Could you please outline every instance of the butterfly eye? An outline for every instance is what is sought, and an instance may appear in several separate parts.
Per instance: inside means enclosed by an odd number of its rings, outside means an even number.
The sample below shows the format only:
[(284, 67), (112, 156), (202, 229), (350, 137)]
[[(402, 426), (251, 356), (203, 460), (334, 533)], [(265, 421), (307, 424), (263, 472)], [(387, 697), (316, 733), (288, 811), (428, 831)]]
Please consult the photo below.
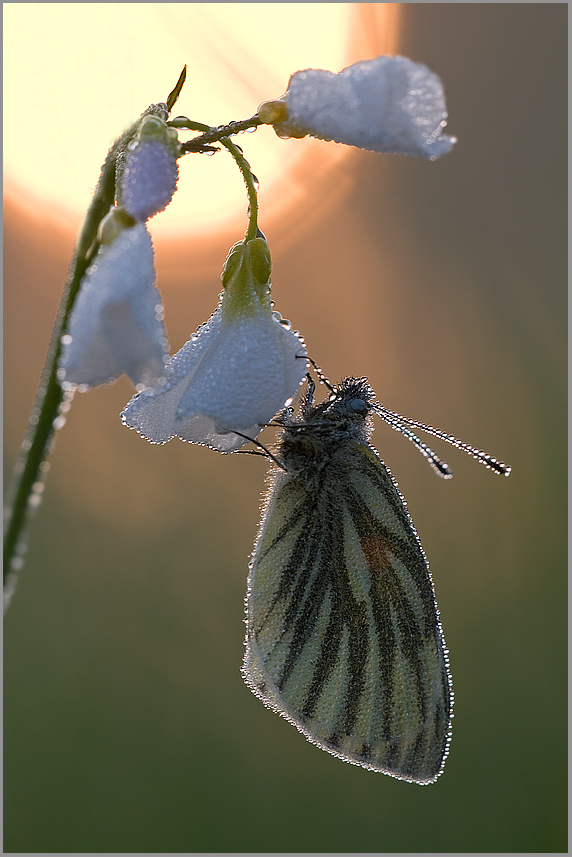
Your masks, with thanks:
[(359, 398), (355, 398), (349, 400), (347, 404), (349, 408), (353, 411), (357, 413), (366, 413), (368, 409), (368, 405), (363, 399)]

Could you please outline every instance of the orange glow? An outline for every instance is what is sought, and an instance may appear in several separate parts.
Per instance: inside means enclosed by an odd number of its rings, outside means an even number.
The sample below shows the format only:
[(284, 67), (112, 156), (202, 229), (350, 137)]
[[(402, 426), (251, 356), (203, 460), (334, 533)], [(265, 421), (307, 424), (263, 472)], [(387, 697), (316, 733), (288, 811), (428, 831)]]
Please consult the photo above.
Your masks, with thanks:
[[(165, 100), (185, 62), (189, 64), (187, 82), (174, 112), (214, 124), (251, 115), (263, 99), (283, 94), (290, 73), (310, 65), (338, 70), (355, 61), (396, 52), (399, 4), (114, 4), (115, 28), (126, 27), (129, 16), (139, 15), (136, 57), (129, 42), (118, 56), (106, 4), (49, 4), (55, 42), (51, 48), (59, 63), (45, 63), (44, 29), (48, 16), (43, 5), (12, 4), (4, 7), (8, 55), (6, 59), (6, 216), (12, 225), (7, 240), (19, 261), (13, 267), (6, 313), (14, 320), (7, 332), (7, 352), (17, 353), (24, 338), (30, 351), (7, 381), (6, 397), (20, 408), (6, 443), (17, 448), (31, 403), (20, 392), (34, 389), (77, 233), (97, 179), (98, 169), (112, 140), (150, 101)], [(378, 339), (375, 313), (363, 320), (360, 299), (338, 313), (340, 286), (359, 274), (362, 283), (379, 283), (377, 258), (348, 211), (338, 223), (342, 198), (352, 191), (357, 152), (348, 147), (311, 139), (283, 141), (269, 127), (237, 137), (260, 180), (260, 226), (270, 237), (275, 274), (273, 291), (279, 309), (300, 328), (306, 315), (314, 353), (327, 356), (328, 340), (335, 343), (336, 360), (361, 361), (366, 342)], [(171, 350), (176, 351), (215, 308), (223, 262), (229, 247), (243, 235), (246, 225), (246, 197), (240, 174), (225, 151), (212, 157), (190, 156), (182, 159), (179, 189), (168, 209), (150, 222)], [(118, 424), (117, 415), (133, 393), (126, 378), (75, 398), (73, 415), (83, 426), (80, 434), (66, 433), (66, 455), (56, 468), (62, 485), (74, 486), (73, 473), (81, 459), (82, 478), (90, 487), (77, 502), (111, 522), (121, 512), (134, 528), (158, 518), (158, 506), (165, 509), (165, 520), (174, 515), (165, 463), (172, 460), (179, 472), (196, 472), (205, 450), (189, 457), (186, 445), (172, 443), (161, 449), (146, 444)], [(127, 503), (129, 480), (105, 503), (107, 476), (95, 457), (86, 457), (85, 448), (112, 449), (119, 443), (123, 465), (135, 468), (143, 455), (149, 489)], [(88, 47), (64, 57), (63, 45), (72, 28), (88, 26)], [(303, 257), (308, 276), (300, 278), (297, 253), (289, 252), (293, 243), (306, 241), (312, 234), (312, 254)], [(331, 247), (346, 244), (354, 250), (341, 265), (331, 252)], [(286, 24), (305, 32), (309, 40), (283, 38)], [(15, 44), (17, 22), (27, 25), (30, 42)], [(28, 128), (14, 122), (23, 108), (37, 120)], [(346, 325), (362, 331), (357, 344), (346, 340)], [(273, 37), (248, 30), (256, 17)], [(110, 421), (104, 426), (100, 418), (102, 400)], [(95, 61), (94, 50), (103, 44), (106, 54)], [(65, 92), (65, 97), (49, 102), (48, 94)], [(321, 37), (316, 40), (317, 18), (322, 17)], [(106, 23), (109, 43), (101, 42)], [(78, 67), (75, 75), (62, 60)]]
[[(166, 99), (184, 63), (188, 66), (187, 82), (174, 112), (212, 125), (251, 116), (261, 101), (283, 94), (290, 74), (304, 66), (337, 70), (358, 60), (396, 51), (399, 4), (264, 3), (260, 4), (87, 4), (65, 4), (4, 4), (5, 59), (5, 112), (4, 141), (6, 189), (9, 194), (45, 201), (63, 219), (67, 211), (78, 225), (87, 207), (105, 154), (112, 140), (151, 103)], [(329, 172), (348, 154), (348, 148), (310, 140), (283, 142), (268, 127), (238, 137), (260, 180), (260, 200), (266, 224), (292, 206), (300, 206), (307, 194), (317, 197)], [(155, 237), (212, 231), (218, 227), (245, 224), (246, 197), (240, 175), (230, 157), (223, 151), (212, 157), (188, 156), (180, 160), (180, 187), (167, 211), (151, 223)]]

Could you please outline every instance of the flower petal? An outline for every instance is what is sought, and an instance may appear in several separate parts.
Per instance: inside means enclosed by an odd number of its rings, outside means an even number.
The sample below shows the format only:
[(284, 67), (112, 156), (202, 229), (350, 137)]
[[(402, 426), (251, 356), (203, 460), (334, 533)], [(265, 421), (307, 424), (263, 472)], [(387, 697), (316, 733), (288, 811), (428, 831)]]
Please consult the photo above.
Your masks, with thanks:
[(171, 360), (166, 371), (167, 381), (159, 391), (144, 391), (132, 399), (122, 414), (122, 421), (153, 443), (163, 443), (176, 436), (186, 441), (200, 443), (222, 452), (231, 452), (249, 442), (234, 431), (253, 439), (277, 413), (294, 398), (307, 369), (306, 349), (300, 337), (259, 304), (255, 316), (252, 312), (230, 322), (224, 322), (221, 303), (213, 315)]
[(154, 257), (151, 237), (144, 223), (124, 230), (111, 244), (104, 244), (83, 280), (69, 322), (66, 335), (62, 339), (59, 378), (65, 388), (79, 386), (90, 387), (115, 380), (125, 372), (135, 384), (156, 385), (164, 374), (167, 344), (162, 318), (163, 312), (160, 295), (155, 287)]
[(303, 133), (377, 152), (419, 156), (434, 159), (450, 151), (456, 139), (440, 134), (446, 124), (447, 113), (442, 83), (439, 77), (423, 65), (402, 57), (381, 56), (375, 59), (359, 62), (336, 74), (328, 71), (311, 69), (297, 72), (291, 76), (286, 94), (281, 100), (287, 104), (288, 119), (273, 125), (280, 136), (299, 136)]

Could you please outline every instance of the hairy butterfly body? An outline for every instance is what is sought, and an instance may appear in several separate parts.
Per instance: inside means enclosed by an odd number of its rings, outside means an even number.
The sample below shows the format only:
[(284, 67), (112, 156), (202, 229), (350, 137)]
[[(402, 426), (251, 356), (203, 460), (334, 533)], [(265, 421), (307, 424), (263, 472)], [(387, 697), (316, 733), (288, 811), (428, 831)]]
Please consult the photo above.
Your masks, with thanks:
[(245, 681), (264, 704), (284, 717), (317, 746), (347, 762), (418, 784), (433, 783), (442, 771), (450, 740), (453, 696), (446, 649), (428, 565), (418, 537), (394, 478), (369, 442), (372, 413), (378, 413), (411, 438), (443, 476), (451, 472), (426, 446), (378, 404), (366, 379), (347, 378), (320, 404), (314, 405), (311, 388), (302, 405), (300, 416), (281, 415), (282, 432), (269, 489), (251, 563), (246, 601), (246, 651), (243, 667)]

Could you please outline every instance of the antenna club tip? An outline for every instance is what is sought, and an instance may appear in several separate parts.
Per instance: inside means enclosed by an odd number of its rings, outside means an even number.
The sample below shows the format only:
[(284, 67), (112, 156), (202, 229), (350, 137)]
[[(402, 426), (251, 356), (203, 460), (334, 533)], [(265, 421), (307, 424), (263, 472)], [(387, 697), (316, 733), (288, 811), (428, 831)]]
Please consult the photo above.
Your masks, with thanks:
[(488, 468), (500, 475), (509, 476), (512, 470), (511, 466), (499, 461), (495, 459), (491, 459), (484, 462)]

